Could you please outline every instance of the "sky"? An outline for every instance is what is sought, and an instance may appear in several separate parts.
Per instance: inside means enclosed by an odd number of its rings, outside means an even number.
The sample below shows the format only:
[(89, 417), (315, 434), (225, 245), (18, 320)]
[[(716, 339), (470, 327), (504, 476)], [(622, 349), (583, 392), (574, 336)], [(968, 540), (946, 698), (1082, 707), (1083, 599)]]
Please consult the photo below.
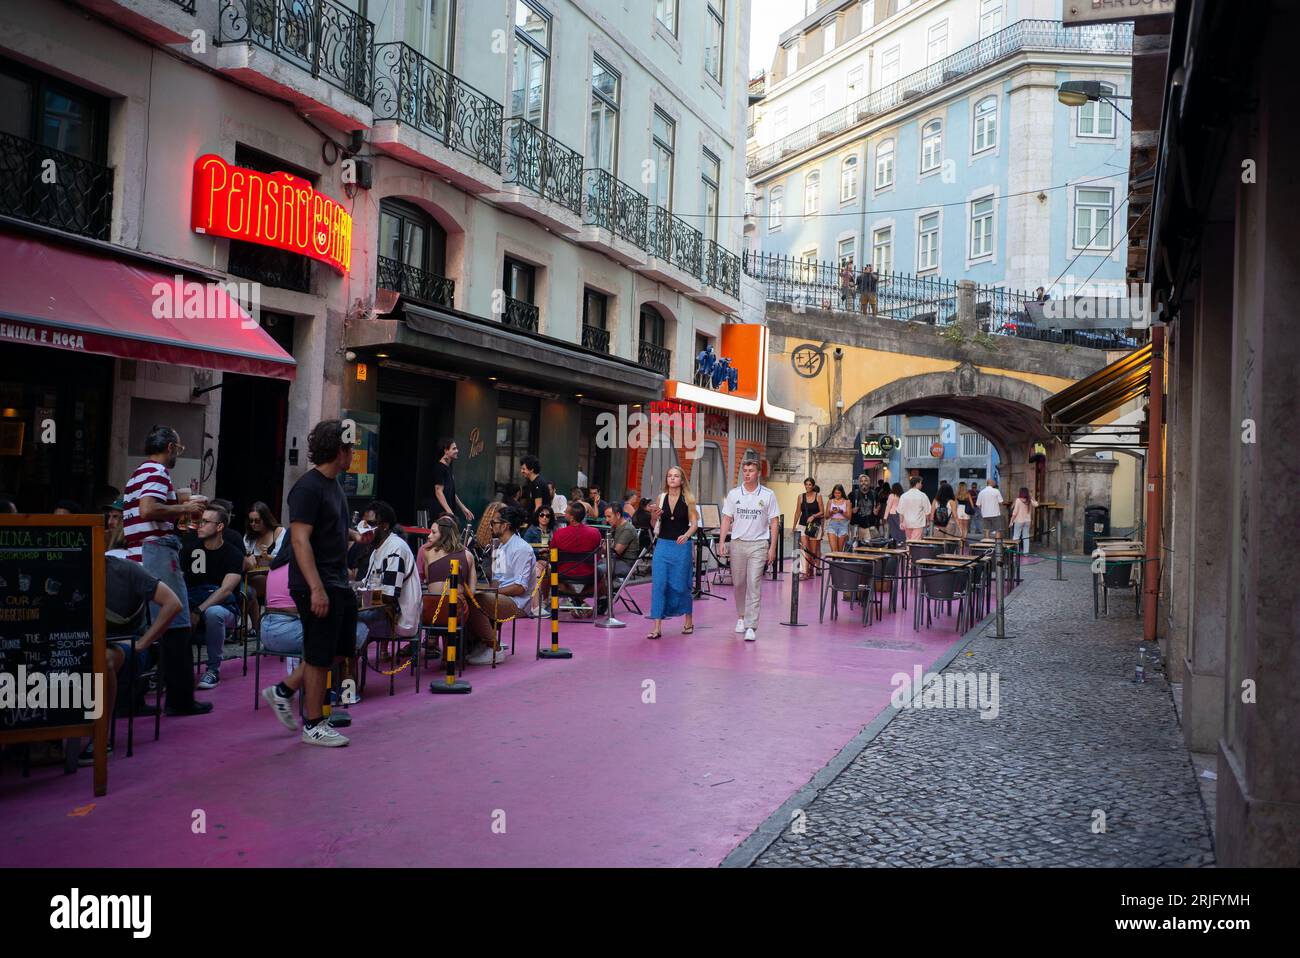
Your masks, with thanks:
[(749, 76), (769, 67), (780, 34), (805, 16), (805, 4), (814, 5), (810, 0), (752, 0)]

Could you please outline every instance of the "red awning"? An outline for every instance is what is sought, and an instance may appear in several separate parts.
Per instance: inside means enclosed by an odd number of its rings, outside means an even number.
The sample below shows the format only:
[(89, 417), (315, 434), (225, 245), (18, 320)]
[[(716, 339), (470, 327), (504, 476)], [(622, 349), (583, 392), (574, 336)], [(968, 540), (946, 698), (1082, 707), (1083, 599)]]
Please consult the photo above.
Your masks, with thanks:
[(220, 285), (182, 277), (108, 255), (11, 233), (0, 233), (0, 342), (13, 342), (236, 373), (293, 379), (296, 363)]

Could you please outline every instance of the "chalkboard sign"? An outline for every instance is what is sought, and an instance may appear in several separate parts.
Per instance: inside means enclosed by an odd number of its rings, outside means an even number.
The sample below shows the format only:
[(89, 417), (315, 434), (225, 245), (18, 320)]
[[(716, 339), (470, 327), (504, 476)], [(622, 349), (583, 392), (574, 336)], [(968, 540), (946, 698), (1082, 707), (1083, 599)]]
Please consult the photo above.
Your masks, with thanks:
[(109, 717), (104, 714), (105, 625), (104, 566), (104, 529), (102, 516), (0, 515), (0, 744), (82, 736), (96, 734), (96, 794), (102, 794), (100, 778), (106, 783), (106, 763), (101, 774), (102, 739)]

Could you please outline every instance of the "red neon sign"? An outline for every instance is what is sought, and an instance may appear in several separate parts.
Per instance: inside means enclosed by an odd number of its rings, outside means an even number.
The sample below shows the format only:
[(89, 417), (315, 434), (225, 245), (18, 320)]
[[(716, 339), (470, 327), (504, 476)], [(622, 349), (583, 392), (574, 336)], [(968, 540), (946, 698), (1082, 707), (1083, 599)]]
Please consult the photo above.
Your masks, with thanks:
[(266, 174), (230, 165), (218, 155), (206, 154), (195, 160), (192, 211), (192, 227), (196, 232), (266, 245), (304, 255), (326, 263), (341, 273), (350, 271), (352, 218), (336, 201), (316, 191), (305, 180), (284, 172)]

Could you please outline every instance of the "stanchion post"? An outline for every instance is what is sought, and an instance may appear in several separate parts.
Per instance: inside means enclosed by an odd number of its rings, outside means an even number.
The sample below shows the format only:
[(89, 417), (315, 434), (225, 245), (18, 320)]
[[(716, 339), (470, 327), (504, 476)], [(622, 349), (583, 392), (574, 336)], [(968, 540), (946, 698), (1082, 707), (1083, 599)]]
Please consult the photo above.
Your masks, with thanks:
[(1055, 533), (1056, 541), (1056, 581), (1064, 581), (1062, 565), (1063, 561), (1061, 534), (1061, 523), (1059, 519), (1057, 520)]
[(440, 682), (436, 679), (430, 683), (430, 692), (436, 694), (465, 694), (472, 691), (471, 683), (456, 678), (456, 666), (458, 650), (458, 622), (456, 613), (458, 608), (458, 592), (459, 560), (452, 559), (446, 600), (449, 604), (448, 609), (448, 632), (445, 659), (445, 678)]
[(789, 620), (779, 624), (790, 627), (803, 627), (808, 624), (802, 623), (798, 620), (799, 612), (799, 602), (800, 576), (792, 572), (790, 581), (791, 594)]
[(626, 624), (616, 618), (614, 614), (614, 598), (612, 590), (612, 534), (605, 537), (604, 543), (605, 549), (605, 576), (607, 611), (606, 620), (595, 623), (597, 628), (612, 629), (626, 628)]
[(542, 659), (568, 659), (573, 657), (572, 651), (559, 646), (559, 610), (558, 581), (558, 549), (552, 548), (550, 552), (550, 590), (551, 612), (551, 642), (549, 647), (540, 649), (537, 656)]
[(1004, 601), (1005, 579), (1005, 568), (1006, 560), (1003, 545), (1002, 532), (996, 532), (994, 537), (996, 545), (997, 563), (997, 596), (996, 619), (996, 638), (1005, 639)]

